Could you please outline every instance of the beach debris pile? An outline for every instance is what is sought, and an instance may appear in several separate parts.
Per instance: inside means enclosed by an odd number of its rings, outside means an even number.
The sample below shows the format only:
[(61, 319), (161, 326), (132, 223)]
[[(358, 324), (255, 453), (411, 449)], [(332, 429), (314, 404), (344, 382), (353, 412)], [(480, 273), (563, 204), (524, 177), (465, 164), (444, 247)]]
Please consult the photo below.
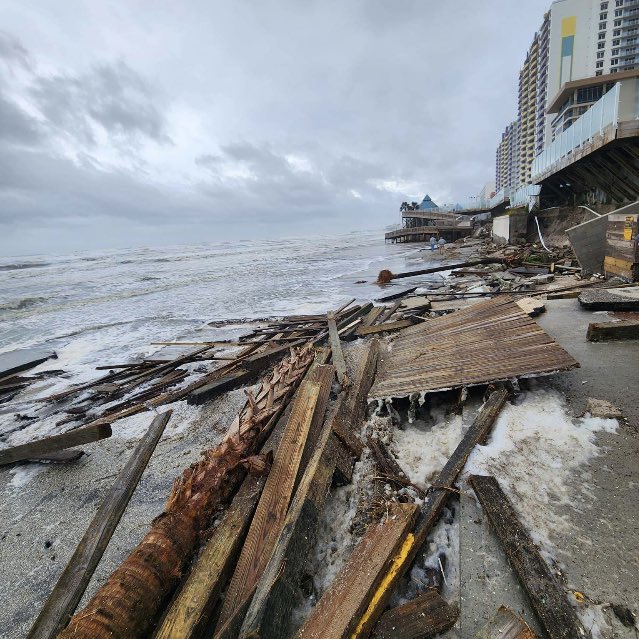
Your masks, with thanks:
[[(106, 375), (39, 400), (33, 416), (61, 414), (56, 434), (0, 450), (0, 464), (36, 459), (109, 436), (116, 420), (166, 405), (170, 408), (154, 418), (110, 490), (35, 621), (28, 637), (121, 638), (293, 638), (433, 637), (456, 626), (460, 608), (446, 594), (446, 556), (423, 552), (441, 532), (441, 520), (453, 521), (462, 473), (475, 448), (485, 443), (502, 410), (518, 391), (518, 380), (570, 369), (579, 364), (531, 319), (543, 309), (536, 297), (566, 288), (580, 290), (595, 283), (577, 281), (573, 273), (535, 282), (532, 287), (505, 294), (493, 276), (512, 282), (548, 274), (526, 267), (523, 272), (500, 256), (482, 264), (481, 274), (465, 265), (454, 279), (396, 290), (389, 284), (379, 304), (350, 302), (327, 314), (290, 316), (259, 324), (234, 342), (170, 343), (198, 347), (177, 357), (103, 366)], [(132, 552), (78, 611), (79, 603), (171, 415), (170, 404), (182, 399), (197, 407), (237, 387), (245, 389), (246, 399), (220, 443), (202, 452), (201, 459), (178, 475), (162, 512)], [(496, 474), (468, 478), (504, 553), (529, 597), (538, 622), (551, 639), (577, 639), (590, 636), (553, 568), (539, 550)], [(450, 412), (461, 412), (473, 385), (485, 389), (484, 401), (467, 431), (446, 433), (454, 443), (449, 454), (424, 484), (413, 480), (396, 452), (391, 431), (404, 428), (401, 409), (411, 423), (433, 397), (455, 392)], [(337, 489), (356, 483), (359, 496), (349, 523), (352, 546), (320, 588), (310, 571)], [(515, 637), (536, 637), (520, 615), (502, 606), (479, 637), (493, 638), (508, 630)]]

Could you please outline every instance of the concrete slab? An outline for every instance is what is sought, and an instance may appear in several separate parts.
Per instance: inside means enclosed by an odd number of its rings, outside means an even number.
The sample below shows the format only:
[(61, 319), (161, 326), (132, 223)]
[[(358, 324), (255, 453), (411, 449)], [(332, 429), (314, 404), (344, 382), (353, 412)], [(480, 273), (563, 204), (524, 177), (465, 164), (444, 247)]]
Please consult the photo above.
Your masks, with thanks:
[(586, 290), (579, 295), (579, 301), (585, 309), (594, 311), (599, 310), (622, 311), (639, 311), (639, 287), (630, 287), (628, 288), (596, 289)]

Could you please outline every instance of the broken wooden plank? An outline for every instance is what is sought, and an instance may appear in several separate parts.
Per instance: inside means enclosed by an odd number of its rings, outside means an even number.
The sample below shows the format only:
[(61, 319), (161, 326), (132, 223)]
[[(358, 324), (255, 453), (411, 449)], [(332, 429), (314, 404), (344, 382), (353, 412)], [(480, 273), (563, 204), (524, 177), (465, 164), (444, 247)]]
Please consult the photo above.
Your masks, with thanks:
[(400, 320), (392, 322), (387, 322), (368, 327), (359, 327), (356, 332), (358, 336), (363, 337), (369, 335), (400, 330), (406, 328), (413, 326), (414, 322), (410, 320)]
[(338, 380), (343, 387), (348, 386), (348, 375), (337, 326), (334, 312), (327, 315), (327, 320), (329, 335), (329, 343), (331, 348), (334, 367), (335, 365)]
[(349, 475), (352, 474), (352, 458), (333, 433), (333, 423), (338, 420), (342, 421), (361, 417), (363, 403), (372, 382), (371, 361), (376, 360), (378, 344), (373, 340), (362, 358), (354, 383), (347, 392), (340, 395), (337, 407), (330, 420), (325, 423), (286, 517), (284, 526), (269, 561), (259, 582), (241, 630), (240, 637), (268, 637), (272, 639), (284, 639), (290, 636), (289, 626), (292, 610), (300, 601), (299, 587), (308, 555), (315, 543), (321, 513), (337, 467), (339, 458), (345, 456), (350, 464)]
[(36, 457), (28, 459), (29, 462), (52, 463), (68, 463), (79, 460), (85, 453), (80, 449), (70, 449), (68, 450), (62, 450), (40, 455)]
[(381, 306), (377, 306), (370, 310), (370, 311), (363, 319), (360, 326), (367, 327), (373, 325), (384, 311), (385, 311), (385, 307)]
[(354, 635), (354, 639), (367, 637), (386, 605), (394, 591), (398, 582), (409, 567), (437, 521), (450, 495), (458, 476), (463, 469), (469, 456), (476, 445), (485, 442), (497, 417), (507, 400), (509, 393), (505, 388), (500, 388), (492, 393), (480, 410), (474, 421), (434, 482), (427, 494), (422, 507), (415, 532), (407, 540), (405, 546), (397, 556), (363, 616), (357, 631)]
[(459, 615), (458, 608), (447, 603), (436, 590), (430, 590), (405, 604), (392, 609), (384, 613), (374, 628), (373, 639), (428, 639), (451, 628), (456, 622)]
[[(330, 379), (328, 384), (308, 381), (303, 382), (295, 398), (290, 417), (267, 480), (254, 517), (232, 578), (226, 593), (218, 624), (218, 631), (228, 622), (251, 594), (262, 574), (284, 525), (285, 518), (292, 496), (309, 433), (319, 420), (323, 423), (330, 389)], [(320, 367), (330, 374), (331, 380), (334, 373), (334, 367)]]
[(626, 320), (615, 322), (590, 323), (587, 330), (587, 340), (593, 342), (621, 340), (634, 340), (639, 339), (639, 321), (631, 320)]
[(75, 610), (116, 528), (173, 411), (167, 411), (154, 419), (102, 502), (92, 521), (45, 604), (29, 633), (28, 639), (53, 639), (64, 629)]
[(210, 620), (228, 575), (232, 569), (240, 549), (261, 493), (264, 483), (263, 479), (248, 476), (244, 481), (241, 488), (220, 523), (214, 531), (210, 540), (205, 546), (194, 567), (171, 606), (155, 634), (153, 639), (195, 639), (202, 636)]
[(331, 449), (331, 454), (334, 460), (335, 468), (333, 476), (333, 486), (342, 486), (351, 483), (355, 462), (355, 458), (343, 443), (333, 432), (328, 445)]
[(476, 634), (473, 639), (537, 639), (537, 637), (524, 620), (507, 607), (501, 606), (493, 619)]
[(110, 437), (112, 433), (111, 427), (108, 423), (98, 425), (91, 425), (72, 430), (66, 433), (45, 438), (10, 448), (0, 449), (0, 466), (41, 456), (46, 454), (80, 445), (89, 443)]
[(542, 557), (537, 547), (520, 521), (514, 508), (494, 477), (473, 475), (468, 480), (478, 498), (495, 534), (499, 540), (502, 548), (529, 597), (534, 611), (550, 639), (585, 639), (591, 636), (578, 618), (574, 609), (569, 602), (564, 590)]
[(462, 263), (450, 264), (413, 271), (396, 274), (386, 270), (381, 271), (378, 277), (378, 283), (386, 283), (394, 279), (399, 279), (435, 273), (439, 272), (488, 264), (500, 263), (504, 262), (503, 258), (491, 257), (467, 261)]
[(383, 303), (396, 300), (404, 297), (416, 291), (418, 286), (406, 288), (375, 298), (375, 301)]
[(541, 301), (533, 298), (527, 297), (518, 299), (515, 303), (530, 317), (534, 317), (546, 311), (545, 304)]
[(328, 589), (324, 594), (297, 635), (297, 639), (346, 639), (351, 637), (362, 614), (366, 609), (390, 566), (395, 556), (402, 547), (413, 524), (417, 509), (414, 504), (391, 504), (387, 516), (379, 523), (370, 527)]
[(187, 403), (193, 405), (200, 405), (210, 401), (221, 394), (246, 383), (255, 378), (257, 372), (254, 370), (249, 371), (241, 368), (217, 380), (196, 389), (187, 396)]

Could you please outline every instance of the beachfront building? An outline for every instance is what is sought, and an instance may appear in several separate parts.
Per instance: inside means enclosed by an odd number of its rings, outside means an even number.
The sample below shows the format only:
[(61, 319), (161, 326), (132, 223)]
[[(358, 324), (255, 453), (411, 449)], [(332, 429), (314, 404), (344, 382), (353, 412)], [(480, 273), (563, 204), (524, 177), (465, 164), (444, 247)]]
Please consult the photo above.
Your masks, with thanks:
[[(544, 16), (540, 27), (534, 36), (519, 74), (518, 109), (516, 124), (507, 126), (497, 149), (496, 175), (497, 191), (508, 187), (514, 188), (531, 183), (531, 166), (534, 159), (553, 142), (557, 135), (568, 128), (622, 78), (624, 74), (639, 67), (639, 0), (556, 0)], [(555, 103), (558, 95), (563, 93), (564, 86), (577, 81), (581, 82), (574, 95), (569, 95), (557, 110)]]

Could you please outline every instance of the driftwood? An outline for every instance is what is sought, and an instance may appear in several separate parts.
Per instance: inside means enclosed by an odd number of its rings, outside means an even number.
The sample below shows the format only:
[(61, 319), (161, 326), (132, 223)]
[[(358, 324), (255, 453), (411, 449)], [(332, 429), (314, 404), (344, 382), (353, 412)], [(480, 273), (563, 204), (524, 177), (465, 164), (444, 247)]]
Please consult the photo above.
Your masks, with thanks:
[(501, 606), (494, 618), (475, 635), (473, 639), (537, 639), (537, 636), (523, 620), (511, 610), (505, 606)]
[(270, 639), (285, 639), (290, 637), (290, 619), (293, 608), (300, 602), (300, 583), (308, 555), (315, 544), (320, 517), (338, 462), (344, 451), (343, 445), (333, 434), (333, 423), (339, 420), (360, 419), (351, 425), (356, 428), (361, 422), (365, 408), (365, 398), (372, 382), (371, 362), (375, 363), (378, 344), (372, 341), (363, 357), (353, 386), (340, 395), (335, 413), (324, 425), (313, 454), (288, 512), (283, 530), (254, 595), (239, 636), (243, 639), (266, 636)]
[(97, 592), (82, 611), (76, 614), (60, 636), (65, 639), (129, 639), (145, 637), (156, 622), (166, 599), (170, 596), (217, 508), (228, 502), (239, 486), (245, 474), (242, 460), (253, 453), (282, 413), (290, 396), (301, 380), (313, 357), (311, 347), (295, 351), (278, 365), (263, 383), (257, 396), (251, 396), (232, 424), (226, 437), (219, 446), (204, 453), (203, 459), (186, 470), (176, 481), (163, 513), (154, 520), (150, 530), (126, 560)]
[(585, 639), (591, 636), (578, 618), (562, 587), (553, 574), (526, 530), (520, 522), (514, 508), (494, 477), (474, 475), (469, 480), (510, 563), (529, 596), (533, 609), (550, 639)]
[(109, 424), (100, 424), (102, 425), (86, 426), (58, 435), (52, 436), (14, 447), (0, 450), (0, 466), (25, 460), (41, 458), (47, 454), (107, 438), (111, 436), (112, 432)]
[(361, 616), (392, 563), (395, 556), (402, 548), (413, 524), (417, 508), (414, 504), (392, 504), (389, 508), (388, 515), (379, 523), (370, 527), (328, 589), (324, 594), (297, 635), (297, 639), (349, 639), (355, 633)]
[(378, 279), (378, 283), (386, 283), (392, 280), (405, 278), (429, 274), (456, 269), (469, 267), (486, 264), (505, 263), (503, 258), (489, 257), (469, 261), (461, 263), (444, 265), (413, 271), (394, 274), (389, 271), (382, 271)]
[(119, 474), (109, 492), (101, 504), (90, 525), (54, 588), (28, 635), (28, 639), (53, 639), (65, 627), (76, 608), (117, 526), (171, 416), (170, 410), (154, 419), (148, 430), (135, 449), (126, 465)]
[(458, 608), (450, 605), (434, 590), (430, 590), (405, 604), (392, 609), (384, 613), (375, 627), (372, 637), (376, 639), (428, 639), (451, 628), (456, 622), (459, 615)]
[(272, 467), (232, 578), (226, 593), (218, 624), (220, 630), (243, 606), (243, 602), (250, 597), (260, 579), (283, 527), (307, 442), (313, 430), (317, 433), (323, 422), (335, 369), (331, 365), (322, 368), (319, 382), (304, 381), (297, 395), (282, 440), (274, 459)]
[(454, 484), (465, 465), (468, 458), (475, 446), (485, 441), (497, 417), (508, 397), (508, 390), (501, 388), (492, 393), (450, 458), (427, 493), (414, 534), (409, 537), (403, 550), (395, 559), (383, 582), (371, 598), (368, 607), (363, 614), (360, 624), (352, 639), (367, 637), (382, 613), (398, 582), (411, 565), (417, 553), (424, 543), (428, 535), (436, 523), (449, 497)]

